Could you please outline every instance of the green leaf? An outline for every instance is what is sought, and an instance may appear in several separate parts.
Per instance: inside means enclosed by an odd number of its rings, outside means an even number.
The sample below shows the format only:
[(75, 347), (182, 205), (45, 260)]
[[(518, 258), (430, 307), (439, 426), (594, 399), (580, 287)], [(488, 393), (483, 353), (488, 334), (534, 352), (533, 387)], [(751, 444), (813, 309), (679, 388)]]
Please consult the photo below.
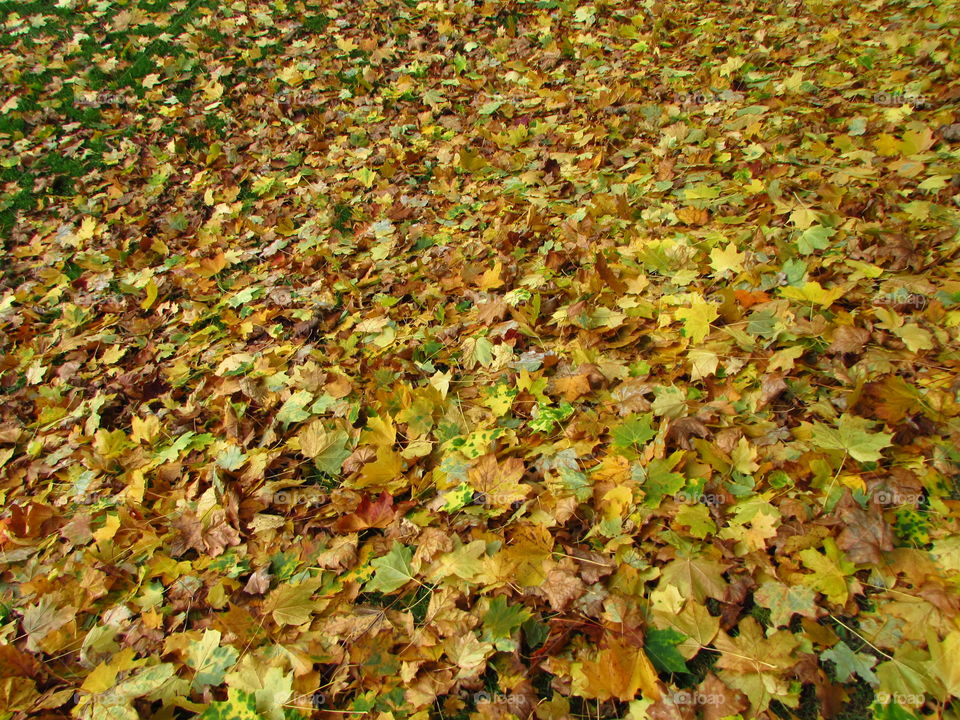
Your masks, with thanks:
[(617, 427), (611, 431), (613, 447), (621, 449), (637, 449), (641, 448), (656, 435), (656, 430), (651, 427), (653, 416), (651, 412), (643, 415), (635, 414), (630, 415)]
[(259, 196), (262, 196), (269, 192), (274, 186), (275, 178), (267, 176), (265, 176), (256, 180), (251, 187), (252, 192)]
[(257, 713), (267, 720), (284, 720), (284, 710), (293, 696), (293, 672), (286, 672), (277, 666), (267, 667), (263, 660), (246, 655), (234, 670), (226, 676), (227, 686), (253, 694)]
[(852, 457), (861, 462), (877, 461), (882, 457), (880, 450), (891, 445), (892, 435), (885, 433), (871, 433), (868, 429), (874, 424), (867, 419), (845, 413), (839, 419), (835, 429), (818, 422), (814, 423), (812, 439), (817, 447), (828, 450), (844, 450)]
[(350, 454), (348, 434), (340, 428), (327, 433), (328, 444), (313, 458), (315, 466), (322, 472), (335, 476), (340, 474), (343, 463)]
[(836, 667), (836, 677), (839, 682), (844, 683), (849, 682), (854, 673), (873, 685), (877, 685), (879, 681), (872, 669), (878, 659), (864, 653), (854, 653), (845, 642), (841, 642), (821, 654), (822, 659), (832, 661)]
[(473, 351), (473, 355), (476, 361), (483, 367), (489, 367), (493, 361), (493, 346), (489, 339), (485, 337), (476, 338)]
[(887, 703), (892, 695), (895, 702), (898, 697), (914, 695), (922, 697), (925, 693), (938, 694), (942, 691), (942, 686), (938, 679), (931, 675), (930, 668), (931, 658), (929, 652), (920, 649), (910, 642), (904, 642), (896, 648), (892, 659), (880, 663), (875, 670), (880, 683), (880, 693), (887, 696)]
[(658, 508), (664, 497), (677, 493), (686, 483), (686, 479), (682, 474), (671, 472), (683, 457), (684, 451), (678, 450), (666, 458), (653, 459), (646, 467), (635, 464), (633, 470), (634, 476), (642, 482), (641, 488), (645, 494), (644, 505)]
[(552, 432), (555, 426), (561, 423), (572, 415), (574, 411), (573, 407), (569, 402), (564, 402), (555, 408), (538, 403), (535, 407), (537, 411), (537, 415), (534, 419), (530, 420), (528, 424), (531, 429), (541, 432), (548, 433)]
[(493, 100), (484, 104), (477, 112), (481, 115), (487, 116), (491, 115), (499, 109), (505, 102), (501, 100)]
[(755, 593), (755, 601), (762, 607), (768, 608), (771, 612), (770, 619), (774, 626), (784, 626), (789, 624), (795, 614), (815, 618), (815, 592), (810, 588), (803, 585), (788, 585), (774, 581), (769, 581), (762, 584)]
[(120, 698), (132, 699), (145, 696), (157, 690), (173, 677), (174, 666), (169, 663), (163, 663), (145, 669), (115, 686), (110, 692)]
[(797, 239), (797, 246), (799, 251), (803, 254), (810, 254), (816, 250), (821, 250), (826, 249), (829, 245), (829, 239), (837, 232), (833, 229), (818, 225), (813, 225), (803, 231)]
[(292, 394), (285, 402), (278, 412), (276, 417), (278, 421), (286, 424), (300, 422), (310, 417), (310, 413), (304, 410), (304, 407), (313, 400), (313, 395), (305, 390), (301, 390)]
[(200, 641), (188, 646), (186, 664), (195, 671), (192, 686), (195, 691), (199, 691), (209, 685), (218, 685), (222, 682), (227, 671), (232, 668), (238, 658), (238, 653), (236, 649), (230, 646), (220, 647), (221, 635), (219, 631), (207, 629)]
[(235, 688), (229, 688), (227, 700), (214, 702), (208, 705), (204, 712), (199, 716), (199, 720), (262, 720), (261, 716), (256, 712), (255, 695)]
[(828, 537), (824, 541), (825, 555), (812, 548), (807, 548), (799, 552), (799, 556), (805, 566), (813, 572), (809, 575), (804, 576), (804, 582), (814, 589), (824, 594), (830, 602), (842, 605), (846, 603), (849, 595), (846, 578), (854, 572), (856, 568), (854, 564), (844, 559), (833, 538)]
[(225, 450), (220, 453), (216, 459), (216, 464), (220, 467), (226, 470), (231, 471), (235, 470), (242, 466), (248, 457), (239, 446), (230, 444)]
[(371, 566), (377, 570), (374, 575), (364, 588), (369, 591), (377, 591), (383, 593), (390, 593), (402, 587), (414, 579), (415, 575), (411, 563), (413, 555), (413, 550), (394, 541), (392, 548), (388, 554), (371, 562)]
[(644, 650), (646, 654), (658, 670), (668, 672), (689, 672), (683, 657), (675, 647), (685, 640), (687, 636), (674, 629), (648, 629), (645, 637)]
[(531, 617), (531, 612), (521, 605), (510, 605), (505, 596), (499, 595), (490, 602), (488, 609), (483, 618), (483, 624), (487, 637), (494, 640), (504, 638), (508, 638), (527, 620)]
[(471, 502), (475, 491), (466, 483), (462, 483), (457, 487), (445, 492), (446, 503), (443, 508), (443, 512), (455, 512)]

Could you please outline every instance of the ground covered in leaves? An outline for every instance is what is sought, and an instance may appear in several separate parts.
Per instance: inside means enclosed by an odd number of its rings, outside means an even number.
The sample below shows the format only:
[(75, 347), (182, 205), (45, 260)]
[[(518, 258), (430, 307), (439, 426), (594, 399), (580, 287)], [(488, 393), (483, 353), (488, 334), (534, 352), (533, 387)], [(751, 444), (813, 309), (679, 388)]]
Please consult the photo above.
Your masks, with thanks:
[(487, 720), (960, 717), (960, 274), (960, 58), (957, 2), (407, 1), (62, 0), (0, 3), (0, 235), (0, 718), (47, 718)]

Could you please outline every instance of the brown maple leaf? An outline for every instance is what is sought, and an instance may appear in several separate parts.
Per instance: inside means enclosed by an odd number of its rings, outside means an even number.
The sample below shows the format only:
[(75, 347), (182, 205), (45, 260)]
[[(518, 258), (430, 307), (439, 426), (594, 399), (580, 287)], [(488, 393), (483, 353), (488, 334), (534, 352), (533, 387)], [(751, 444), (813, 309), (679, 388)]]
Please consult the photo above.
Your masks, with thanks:
[(573, 570), (558, 565), (551, 569), (547, 574), (546, 580), (536, 588), (536, 591), (546, 597), (552, 609), (556, 611), (565, 611), (571, 603), (582, 595), (586, 589), (585, 585)]
[(332, 539), (329, 547), (317, 556), (315, 562), (318, 567), (331, 570), (343, 570), (348, 568), (356, 561), (358, 542), (357, 534), (342, 536), (337, 536)]
[(862, 510), (847, 491), (837, 506), (835, 513), (843, 527), (837, 539), (837, 544), (854, 563), (873, 563), (879, 565), (883, 564), (883, 553), (893, 549), (893, 535), (890, 527), (884, 519), (878, 502), (871, 503), (867, 510)]
[(742, 713), (747, 709), (748, 705), (746, 696), (738, 690), (730, 688), (712, 673), (708, 673), (704, 681), (699, 687), (699, 692), (694, 696), (695, 704), (703, 714), (703, 720), (718, 720), (725, 717)]
[(504, 318), (509, 310), (509, 307), (501, 298), (497, 297), (485, 302), (476, 305), (478, 313), (477, 319), (481, 323), (488, 326), (500, 321)]
[(209, 522), (205, 527), (195, 512), (187, 511), (172, 524), (180, 532), (171, 544), (171, 551), (176, 556), (183, 555), (188, 549), (194, 549), (201, 555), (207, 555), (215, 557), (223, 553), (227, 546), (234, 546), (240, 543), (239, 531), (229, 523), (226, 511), (222, 509), (216, 509), (210, 512)]
[(669, 447), (677, 447), (688, 450), (693, 448), (690, 437), (705, 438), (709, 438), (712, 434), (703, 422), (695, 417), (684, 417), (672, 421), (667, 432), (666, 442)]
[(833, 335), (832, 342), (828, 349), (829, 352), (840, 353), (859, 353), (863, 351), (871, 336), (870, 332), (866, 329), (844, 325), (836, 328)]
[(264, 593), (269, 589), (271, 576), (268, 567), (264, 566), (252, 573), (244, 587), (244, 592), (253, 595), (260, 595)]
[(513, 502), (524, 500), (532, 488), (519, 482), (524, 473), (524, 464), (519, 458), (510, 458), (499, 464), (494, 453), (490, 453), (481, 457), (477, 463), (469, 472), (469, 483), (476, 492), (483, 494), (485, 504), (497, 508), (508, 508)]
[(354, 512), (340, 517), (334, 524), (333, 529), (338, 532), (344, 533), (355, 532), (371, 528), (385, 529), (393, 522), (397, 515), (397, 510), (393, 504), (393, 496), (384, 490), (379, 496), (375, 502), (371, 502), (369, 495), (365, 495)]

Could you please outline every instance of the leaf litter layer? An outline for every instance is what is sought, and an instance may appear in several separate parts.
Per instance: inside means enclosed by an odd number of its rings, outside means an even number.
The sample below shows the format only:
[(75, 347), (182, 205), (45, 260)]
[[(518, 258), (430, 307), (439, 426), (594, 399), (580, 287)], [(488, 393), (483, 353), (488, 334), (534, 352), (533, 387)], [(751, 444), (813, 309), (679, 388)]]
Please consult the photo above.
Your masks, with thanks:
[(210, 0), (0, 3), (3, 275), (0, 287), (0, 569), (0, 716), (62, 718), (490, 718), (956, 718), (960, 687), (960, 532), (958, 104), (957, 2), (652, 3), (604, 2), (214, 2)]

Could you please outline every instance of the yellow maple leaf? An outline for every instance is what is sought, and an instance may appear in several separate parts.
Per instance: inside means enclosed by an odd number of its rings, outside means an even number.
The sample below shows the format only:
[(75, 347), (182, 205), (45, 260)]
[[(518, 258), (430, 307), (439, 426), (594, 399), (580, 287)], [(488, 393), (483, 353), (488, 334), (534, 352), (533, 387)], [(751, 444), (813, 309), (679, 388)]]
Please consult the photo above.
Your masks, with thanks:
[(805, 284), (802, 288), (792, 287), (787, 287), (781, 288), (781, 295), (788, 298), (800, 300), (817, 304), (827, 307), (831, 305), (846, 292), (847, 288), (844, 286), (838, 286), (828, 290), (824, 288), (816, 280)]
[(901, 142), (891, 135), (886, 133), (882, 133), (874, 140), (873, 144), (879, 154), (886, 156), (892, 156), (898, 154), (901, 149)]
[(790, 220), (798, 229), (803, 230), (807, 229), (814, 223), (818, 221), (818, 216), (816, 212), (806, 207), (798, 207), (793, 210), (790, 215)]
[(711, 322), (719, 316), (716, 306), (699, 299), (690, 308), (680, 308), (675, 315), (684, 322), (684, 329), (686, 334), (694, 343), (698, 344), (702, 342), (709, 332)]
[(930, 349), (934, 347), (933, 337), (929, 332), (915, 323), (907, 323), (902, 327), (895, 331), (910, 352), (917, 352), (921, 350)]
[(735, 244), (731, 242), (725, 249), (715, 248), (710, 253), (712, 267), (715, 275), (721, 275), (727, 270), (737, 273), (743, 271), (743, 261), (745, 257), (745, 253), (739, 253)]
[(355, 480), (354, 487), (358, 489), (375, 487), (379, 490), (395, 491), (407, 485), (407, 479), (402, 475), (403, 461), (401, 456), (391, 448), (384, 446), (380, 446), (377, 451), (377, 460), (364, 465), (359, 478)]
[(919, 129), (915, 129), (907, 130), (904, 134), (901, 143), (901, 147), (902, 153), (906, 156), (913, 155), (924, 152), (930, 148), (934, 144), (936, 140), (932, 132), (928, 126), (923, 126)]
[(596, 659), (584, 662), (573, 673), (575, 693), (584, 697), (593, 698), (604, 701), (613, 698), (625, 701), (633, 700), (636, 696), (637, 692), (641, 691), (644, 697), (654, 701), (659, 701), (663, 695), (657, 684), (658, 680), (656, 671), (644, 652), (639, 646), (617, 638), (610, 641), (609, 645), (598, 653)]
[(484, 272), (479, 281), (479, 288), (484, 291), (501, 287), (504, 283), (501, 275), (503, 267), (501, 262), (497, 261), (493, 267)]

